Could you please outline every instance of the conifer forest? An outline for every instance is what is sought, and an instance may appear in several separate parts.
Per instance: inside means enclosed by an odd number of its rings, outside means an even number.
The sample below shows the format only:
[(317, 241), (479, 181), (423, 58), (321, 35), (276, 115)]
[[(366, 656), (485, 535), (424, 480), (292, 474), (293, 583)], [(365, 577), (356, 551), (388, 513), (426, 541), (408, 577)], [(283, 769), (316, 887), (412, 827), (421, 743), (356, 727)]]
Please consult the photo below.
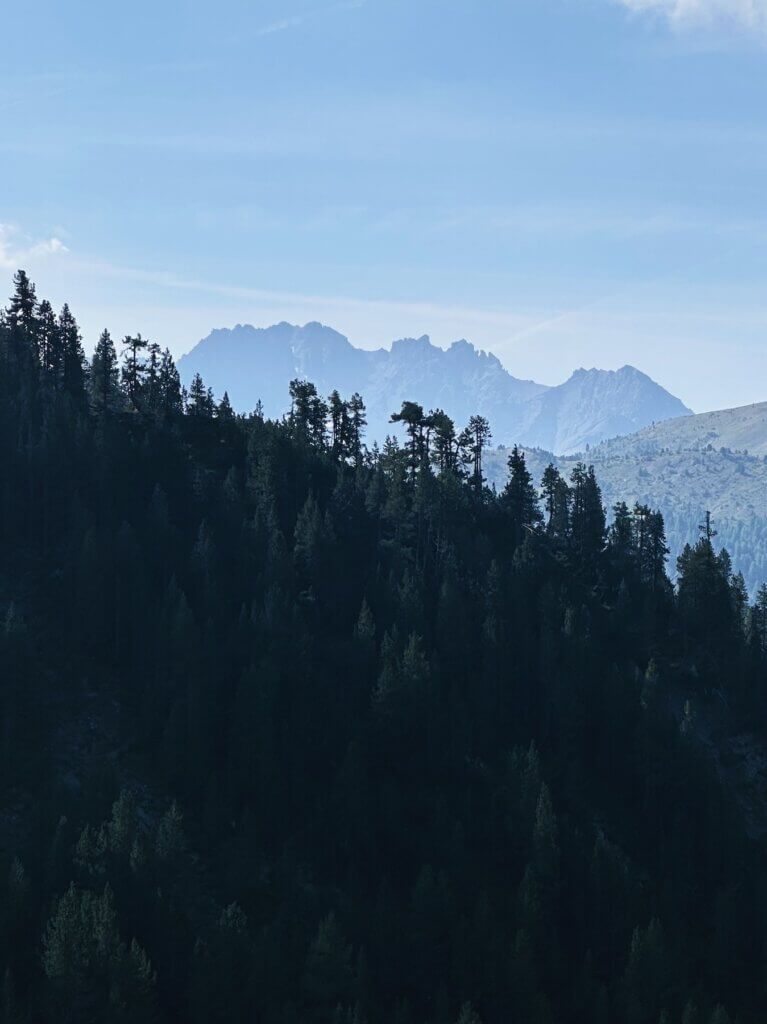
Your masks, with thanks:
[(756, 1024), (767, 1018), (767, 804), (732, 767), (733, 743), (746, 744), (753, 775), (767, 760), (767, 585), (751, 595), (702, 507), (700, 537), (670, 567), (662, 510), (620, 502), (605, 510), (598, 478), (587, 463), (533, 479), (520, 448), (509, 449), (506, 483), (490, 489), (483, 466), (493, 426), (479, 415), (462, 425), (412, 399), (391, 413), (405, 440), (374, 444), (366, 438), (364, 395), (320, 395), (308, 380), (290, 383), (291, 413), (280, 420), (234, 413), (226, 394), (214, 396), (198, 376), (186, 392), (169, 352), (138, 334), (118, 340), (105, 331), (87, 357), (74, 312), (54, 309), (19, 270), (0, 329), (0, 1023), (89, 1024)]

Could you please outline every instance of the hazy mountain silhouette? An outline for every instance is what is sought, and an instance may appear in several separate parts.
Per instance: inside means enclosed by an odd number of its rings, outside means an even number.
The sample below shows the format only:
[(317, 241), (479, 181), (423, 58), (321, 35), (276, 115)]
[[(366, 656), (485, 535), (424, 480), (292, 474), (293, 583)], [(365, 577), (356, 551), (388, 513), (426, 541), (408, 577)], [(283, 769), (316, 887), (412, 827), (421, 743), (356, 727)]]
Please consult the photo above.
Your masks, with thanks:
[(389, 349), (365, 350), (354, 347), (347, 338), (329, 327), (315, 322), (299, 327), (284, 322), (262, 330), (245, 324), (212, 332), (179, 361), (179, 370), (186, 385), (198, 371), (219, 398), (226, 389), (236, 411), (250, 412), (260, 399), (267, 416), (279, 416), (287, 410), (287, 383), (296, 376), (311, 380), (324, 396), (336, 387), (345, 397), (357, 390), (366, 401), (368, 420), (367, 440), (382, 439), (393, 430), (388, 419), (406, 398), (418, 401), (427, 409), (442, 408), (462, 427), (471, 415), (479, 412), (490, 421), (495, 443), (521, 443), (539, 446), (564, 455), (611, 437), (630, 433), (650, 424), (691, 412), (682, 402), (635, 368), (628, 366), (616, 371), (578, 369), (566, 382), (553, 388), (513, 377), (494, 355), (478, 350), (466, 340), (456, 341), (446, 350), (431, 344), (428, 336), (396, 340)]

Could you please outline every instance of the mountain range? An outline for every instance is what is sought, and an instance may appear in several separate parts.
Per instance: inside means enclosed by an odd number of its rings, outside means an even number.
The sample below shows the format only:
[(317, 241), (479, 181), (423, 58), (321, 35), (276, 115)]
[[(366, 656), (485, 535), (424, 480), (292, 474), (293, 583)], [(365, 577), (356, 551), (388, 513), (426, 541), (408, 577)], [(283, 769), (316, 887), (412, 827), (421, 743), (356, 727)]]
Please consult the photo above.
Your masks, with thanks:
[(315, 322), (299, 327), (284, 323), (264, 329), (244, 326), (214, 331), (178, 362), (186, 385), (197, 371), (220, 398), (225, 389), (237, 411), (250, 411), (261, 399), (266, 416), (276, 417), (287, 411), (287, 383), (296, 376), (312, 380), (324, 396), (336, 387), (345, 397), (360, 391), (367, 405), (369, 444), (394, 430), (388, 419), (405, 398), (418, 401), (426, 408), (443, 408), (461, 427), (474, 412), (488, 417), (493, 433), (492, 449), (486, 455), (485, 470), (489, 483), (501, 490), (507, 478), (507, 446), (521, 443), (536, 483), (550, 461), (568, 476), (580, 458), (594, 465), (608, 510), (617, 500), (638, 501), (663, 510), (671, 552), (671, 569), (685, 544), (696, 540), (704, 511), (711, 510), (718, 533), (717, 542), (728, 549), (752, 593), (767, 579), (767, 403), (697, 415), (638, 369), (628, 366), (616, 371), (577, 369), (566, 382), (553, 388), (511, 376), (496, 357), (462, 340), (443, 350), (424, 337), (393, 342), (391, 349), (365, 350), (356, 348), (340, 333)]
[(456, 341), (446, 350), (432, 344), (427, 336), (396, 340), (389, 349), (366, 350), (355, 347), (342, 334), (318, 322), (299, 326), (282, 323), (262, 329), (247, 325), (213, 331), (179, 361), (179, 370), (186, 386), (198, 372), (219, 398), (226, 390), (236, 411), (250, 412), (260, 400), (267, 416), (278, 417), (288, 410), (288, 382), (298, 376), (312, 381), (323, 396), (336, 388), (345, 398), (358, 391), (366, 402), (368, 422), (367, 439), (381, 441), (394, 430), (388, 421), (404, 400), (418, 400), (426, 409), (443, 408), (461, 428), (474, 413), (488, 418), (496, 443), (533, 445), (561, 454), (581, 451), (608, 438), (631, 433), (655, 422), (691, 413), (682, 402), (636, 368), (627, 365), (616, 371), (577, 369), (566, 382), (553, 387), (513, 377), (495, 355), (478, 350), (466, 340)]

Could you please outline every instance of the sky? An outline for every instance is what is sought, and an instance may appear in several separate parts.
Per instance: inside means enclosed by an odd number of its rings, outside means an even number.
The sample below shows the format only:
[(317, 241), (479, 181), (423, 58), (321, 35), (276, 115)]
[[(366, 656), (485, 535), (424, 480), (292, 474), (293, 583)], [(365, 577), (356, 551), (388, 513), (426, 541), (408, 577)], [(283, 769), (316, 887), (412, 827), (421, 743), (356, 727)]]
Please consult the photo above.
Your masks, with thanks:
[(105, 325), (117, 337), (138, 331), (181, 355), (216, 326), (320, 320), (366, 349), (426, 333), (441, 346), (463, 337), (499, 356), (511, 374), (555, 385), (579, 367), (636, 365), (700, 412), (767, 399), (767, 0), (217, 0), (132, 0), (131, 4), (97, 4), (92, 0), (39, 0), (33, 8), (6, 4), (0, 14), (0, 283), (9, 294), (13, 269), (23, 265), (54, 304), (69, 302), (82, 327), (88, 352)]

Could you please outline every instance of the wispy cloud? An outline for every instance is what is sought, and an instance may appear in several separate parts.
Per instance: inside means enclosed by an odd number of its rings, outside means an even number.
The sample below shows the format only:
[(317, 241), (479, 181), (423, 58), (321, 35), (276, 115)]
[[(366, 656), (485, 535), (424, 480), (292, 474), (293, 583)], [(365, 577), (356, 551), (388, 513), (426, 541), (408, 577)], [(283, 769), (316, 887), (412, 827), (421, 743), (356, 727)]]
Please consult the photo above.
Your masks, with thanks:
[(5, 223), (0, 223), (0, 268), (16, 268), (30, 261), (45, 257), (68, 255), (69, 249), (56, 235), (46, 239), (34, 241), (25, 236), (13, 225)]
[(573, 309), (567, 310), (551, 317), (531, 323), (504, 340), (504, 344), (511, 345), (524, 339), (556, 329), (568, 321), (573, 321), (585, 314), (590, 313), (611, 301), (616, 296), (610, 295)]
[(642, 13), (658, 14), (666, 18), (676, 27), (710, 27), (727, 22), (740, 28), (767, 36), (767, 0), (616, 0), (631, 11)]
[(286, 30), (300, 27), (308, 22), (324, 18), (340, 12), (362, 8), (368, 0), (345, 0), (345, 2), (340, 2), (321, 9), (287, 17), (266, 25), (257, 32), (258, 37), (266, 36)]
[[(720, 212), (695, 208), (651, 207), (619, 208), (613, 204), (551, 204), (546, 206), (522, 205), (516, 207), (468, 206), (430, 212), (432, 220), (425, 226), (438, 231), (469, 229), (512, 231), (520, 235), (542, 236), (547, 235), (562, 239), (590, 236), (630, 240), (687, 235), (700, 235), (767, 240), (767, 220), (763, 217), (728, 216)], [(402, 211), (402, 220), (413, 224), (417, 221), (419, 210)]]
[(26, 266), (44, 293), (56, 302), (68, 301), (76, 311), (86, 337), (94, 339), (106, 323), (119, 334), (138, 329), (168, 345), (178, 356), (212, 328), (239, 321), (263, 325), (286, 320), (296, 323), (320, 320), (346, 332), (362, 348), (387, 347), (394, 338), (429, 333), (436, 344), (446, 346), (459, 337), (469, 337), (482, 347), (493, 349), (495, 341), (514, 335), (546, 316), (542, 308), (519, 311), (508, 308), (435, 301), (426, 299), (350, 295), (336, 292), (318, 293), (258, 288), (190, 277), (169, 271), (132, 267), (70, 253), (66, 260), (57, 261), (55, 269), (47, 260), (43, 276), (43, 262), (20, 261), (21, 248), (0, 248), (0, 270)]
[(64, 255), (68, 253), (69, 249), (59, 238), (55, 236), (33, 244), (24, 254), (33, 257), (56, 255)]
[(269, 35), (292, 28), (299, 27), (307, 20), (307, 16), (295, 15), (269, 24), (261, 28), (257, 33), (258, 36), (264, 36)]
[(381, 311), (402, 313), (424, 318), (432, 317), (436, 320), (453, 319), (463, 317), (470, 321), (513, 330), (521, 328), (529, 322), (529, 316), (504, 310), (447, 305), (425, 301), (403, 301), (333, 295), (311, 294), (254, 288), (186, 278), (170, 272), (138, 269), (99, 261), (76, 260), (72, 262), (72, 269), (84, 272), (90, 276), (135, 283), (163, 290), (213, 295), (260, 304), (279, 304), (292, 309), (308, 308), (316, 314), (340, 307), (366, 312), (372, 316)]

